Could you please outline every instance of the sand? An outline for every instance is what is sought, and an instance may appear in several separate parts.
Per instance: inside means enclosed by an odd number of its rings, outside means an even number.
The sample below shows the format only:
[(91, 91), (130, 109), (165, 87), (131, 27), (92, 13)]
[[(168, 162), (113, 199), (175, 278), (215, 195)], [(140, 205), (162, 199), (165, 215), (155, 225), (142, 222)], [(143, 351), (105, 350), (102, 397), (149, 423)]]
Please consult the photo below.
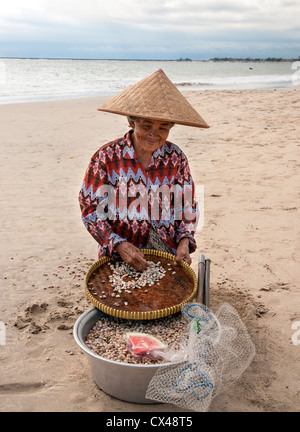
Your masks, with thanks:
[[(131, 404), (111, 397), (101, 391), (93, 381), (87, 357), (75, 343), (72, 333), (74, 321), (92, 305), (85, 298), (83, 282), (86, 271), (97, 258), (97, 245), (82, 224), (77, 198), (83, 177), (91, 156), (101, 145), (124, 134), (128, 129), (126, 119), (120, 116), (96, 112), (104, 97), (63, 101), (38, 102), (0, 106), (1, 154), (1, 258), (0, 319), (2, 323), (0, 344), (0, 411), (90, 411), (107, 412), (180, 411), (177, 406)], [(300, 405), (300, 336), (295, 332), (300, 328), (299, 271), (299, 198), (300, 104), (299, 89), (293, 88), (286, 90), (185, 92), (186, 96), (212, 128), (205, 130), (181, 126), (174, 127), (169, 138), (181, 147), (188, 157), (195, 184), (204, 185), (205, 197), (204, 225), (197, 233), (198, 250), (193, 254), (192, 266), (196, 272), (199, 253), (211, 260), (210, 289), (210, 305), (213, 310), (226, 301), (235, 307), (247, 327), (256, 348), (256, 356), (239, 380), (214, 399), (209, 410), (213, 412), (258, 412), (299, 411)]]

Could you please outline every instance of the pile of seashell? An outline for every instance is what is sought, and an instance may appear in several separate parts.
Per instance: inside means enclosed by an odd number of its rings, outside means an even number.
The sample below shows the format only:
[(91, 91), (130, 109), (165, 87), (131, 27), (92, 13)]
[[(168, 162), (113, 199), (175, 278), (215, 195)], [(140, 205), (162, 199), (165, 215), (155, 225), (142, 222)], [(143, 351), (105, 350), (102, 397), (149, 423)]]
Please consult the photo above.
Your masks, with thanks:
[(85, 344), (96, 354), (110, 360), (133, 364), (148, 364), (165, 363), (168, 361), (160, 358), (154, 359), (146, 357), (135, 357), (128, 349), (127, 339), (125, 336), (127, 332), (138, 332), (150, 334), (158, 338), (164, 343), (169, 345), (170, 349), (179, 350), (183, 349), (187, 338), (186, 329), (187, 324), (185, 318), (181, 315), (173, 315), (162, 319), (146, 321), (140, 320), (126, 320), (105, 316), (101, 317), (95, 324), (86, 337)]
[(159, 286), (159, 281), (165, 276), (166, 272), (164, 268), (160, 265), (161, 263), (160, 261), (155, 264), (154, 262), (150, 261), (150, 266), (145, 270), (141, 272), (136, 270), (132, 267), (126, 263), (122, 262), (117, 262), (115, 266), (110, 263), (108, 264), (112, 272), (112, 274), (108, 277), (114, 292), (116, 293), (116, 297), (118, 297), (118, 294), (124, 291), (130, 294), (133, 289), (137, 289), (153, 286), (156, 282)]

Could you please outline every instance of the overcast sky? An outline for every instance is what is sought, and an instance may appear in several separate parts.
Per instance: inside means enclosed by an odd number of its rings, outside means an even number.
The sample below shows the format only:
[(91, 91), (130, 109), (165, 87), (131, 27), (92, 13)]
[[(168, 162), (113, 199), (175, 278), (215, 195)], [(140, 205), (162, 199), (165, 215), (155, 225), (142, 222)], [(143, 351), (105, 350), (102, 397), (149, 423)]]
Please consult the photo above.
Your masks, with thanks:
[(214, 57), (273, 57), (296, 58), (300, 55), (300, 0), (136, 0), (1, 0), (0, 11), (0, 57), (56, 57), (77, 58), (172, 59), (182, 57), (188, 57), (194, 59), (206, 59)]

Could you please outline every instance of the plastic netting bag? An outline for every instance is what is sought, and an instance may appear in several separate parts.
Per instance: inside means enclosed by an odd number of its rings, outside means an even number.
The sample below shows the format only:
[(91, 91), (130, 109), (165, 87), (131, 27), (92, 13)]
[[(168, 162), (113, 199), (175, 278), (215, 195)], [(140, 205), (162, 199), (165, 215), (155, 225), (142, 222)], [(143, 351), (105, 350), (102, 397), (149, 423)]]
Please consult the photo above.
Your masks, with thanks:
[(202, 304), (198, 303), (187, 303), (181, 310), (187, 326), (188, 334), (183, 361), (176, 362), (167, 367), (159, 368), (151, 380), (146, 393), (146, 398), (165, 403), (170, 403), (186, 409), (197, 411), (207, 411), (213, 398), (221, 391), (237, 380), (249, 365), (255, 354), (255, 349), (247, 330), (235, 309), (227, 303), (223, 304), (215, 314)]

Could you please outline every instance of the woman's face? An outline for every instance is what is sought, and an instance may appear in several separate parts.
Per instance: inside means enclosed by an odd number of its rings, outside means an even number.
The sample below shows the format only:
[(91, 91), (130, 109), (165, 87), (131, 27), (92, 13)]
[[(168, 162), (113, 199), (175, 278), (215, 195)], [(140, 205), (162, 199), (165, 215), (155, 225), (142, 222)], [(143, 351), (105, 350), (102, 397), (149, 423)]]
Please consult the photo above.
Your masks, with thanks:
[(173, 123), (153, 120), (147, 119), (137, 119), (129, 122), (131, 127), (134, 131), (132, 137), (135, 148), (138, 153), (145, 153), (152, 154), (156, 150), (163, 145), (163, 144), (167, 139)]

